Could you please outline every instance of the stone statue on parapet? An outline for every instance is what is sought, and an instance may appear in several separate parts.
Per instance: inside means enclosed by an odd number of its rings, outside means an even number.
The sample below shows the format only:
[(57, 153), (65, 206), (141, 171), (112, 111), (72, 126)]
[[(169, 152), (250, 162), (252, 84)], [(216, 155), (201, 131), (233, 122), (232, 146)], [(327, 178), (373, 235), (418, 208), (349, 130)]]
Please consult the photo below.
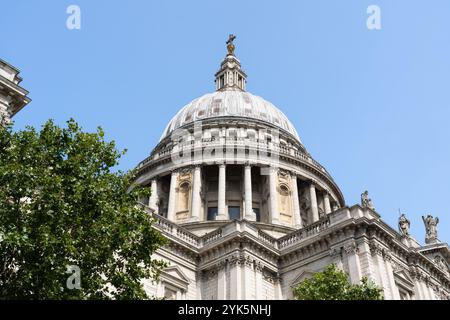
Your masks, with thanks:
[(404, 213), (401, 213), (398, 221), (398, 225), (400, 234), (405, 237), (409, 237), (410, 233), (409, 232), (410, 226), (410, 222), (406, 217)]
[(427, 217), (422, 216), (426, 230), (426, 234), (425, 243), (428, 244), (436, 243), (438, 241), (437, 236), (437, 224), (439, 223), (439, 219), (438, 217), (434, 218), (433, 216), (429, 215), (425, 216)]
[(373, 210), (375, 210), (374, 206), (373, 205), (372, 201), (369, 197), (369, 194), (367, 190), (362, 194), (361, 195), (361, 203), (362, 207), (369, 208)]

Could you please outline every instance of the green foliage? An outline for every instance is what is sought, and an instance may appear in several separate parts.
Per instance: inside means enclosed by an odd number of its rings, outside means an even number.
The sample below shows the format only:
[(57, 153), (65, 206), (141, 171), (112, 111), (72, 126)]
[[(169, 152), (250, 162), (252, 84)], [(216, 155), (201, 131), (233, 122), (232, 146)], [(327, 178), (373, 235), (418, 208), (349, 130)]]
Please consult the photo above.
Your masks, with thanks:
[[(136, 203), (146, 190), (136, 187), (131, 190), (134, 172), (112, 172), (123, 152), (119, 152), (113, 142), (106, 142), (101, 127), (94, 133), (84, 133), (74, 120), (69, 120), (65, 129), (59, 127), (49, 120), (39, 132), (28, 126), (24, 131), (13, 132), (11, 128), (0, 128), (0, 299), (148, 299), (141, 282), (142, 278), (157, 279), (165, 263), (150, 258), (157, 248), (164, 244), (164, 238), (152, 226), (153, 219)], [(68, 265), (77, 265), (81, 271), (81, 289), (68, 289), (66, 285), (67, 278), (71, 275), (66, 273)]]
[(362, 279), (360, 284), (352, 284), (349, 282), (348, 275), (343, 271), (338, 269), (335, 264), (331, 264), (322, 272), (315, 273), (311, 279), (306, 279), (295, 288), (294, 289), (294, 296), (300, 300), (383, 300), (382, 289), (379, 288), (365, 277)]

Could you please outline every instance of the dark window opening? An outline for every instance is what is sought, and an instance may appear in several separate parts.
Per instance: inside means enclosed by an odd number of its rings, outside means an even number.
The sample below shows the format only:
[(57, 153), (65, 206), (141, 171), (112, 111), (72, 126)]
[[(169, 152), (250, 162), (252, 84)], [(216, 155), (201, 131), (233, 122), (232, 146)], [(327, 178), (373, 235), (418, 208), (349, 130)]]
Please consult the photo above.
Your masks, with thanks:
[(256, 221), (259, 222), (261, 221), (260, 213), (260, 209), (258, 208), (253, 208), (253, 210), (256, 216)]
[(218, 212), (218, 208), (216, 207), (209, 207), (208, 209), (207, 216), (207, 220), (209, 221), (216, 220), (216, 219)]
[(230, 220), (235, 220), (233, 219), (239, 220), (240, 218), (240, 207), (238, 207), (230, 206), (229, 208), (228, 206), (228, 211)]

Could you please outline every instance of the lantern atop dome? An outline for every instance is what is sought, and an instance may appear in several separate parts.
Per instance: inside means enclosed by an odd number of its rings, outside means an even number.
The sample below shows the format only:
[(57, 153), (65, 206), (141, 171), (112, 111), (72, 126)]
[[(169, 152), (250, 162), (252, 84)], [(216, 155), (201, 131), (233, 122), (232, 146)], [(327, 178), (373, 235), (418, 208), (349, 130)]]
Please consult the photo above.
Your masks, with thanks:
[(228, 53), (222, 62), (219, 71), (215, 75), (216, 91), (232, 90), (245, 91), (246, 81), (247, 76), (241, 68), (240, 61), (236, 57), (234, 53), (235, 49), (235, 46), (233, 42), (237, 37), (231, 33), (226, 43)]

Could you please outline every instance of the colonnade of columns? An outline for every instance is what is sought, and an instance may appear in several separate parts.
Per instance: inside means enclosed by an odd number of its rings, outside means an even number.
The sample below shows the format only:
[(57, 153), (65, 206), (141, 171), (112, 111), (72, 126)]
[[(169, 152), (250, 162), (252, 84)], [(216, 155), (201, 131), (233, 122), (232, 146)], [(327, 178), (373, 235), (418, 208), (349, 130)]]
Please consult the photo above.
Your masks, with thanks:
[[(280, 214), (278, 206), (278, 168), (274, 167), (270, 167), (267, 171), (269, 176), (268, 179), (269, 196), (268, 200), (269, 218), (270, 223), (278, 224), (280, 220)], [(217, 213), (216, 220), (229, 220), (226, 203), (226, 164), (221, 162), (218, 166)], [(192, 221), (196, 221), (201, 220), (202, 213), (201, 196), (201, 166), (195, 166), (193, 170), (192, 185), (191, 212)], [(252, 188), (252, 166), (249, 164), (244, 164), (244, 192), (243, 196), (244, 204), (243, 218), (252, 221), (256, 221), (256, 215), (253, 209)], [(293, 225), (298, 228), (304, 227), (301, 216), (301, 211), (299, 199), (299, 193), (296, 175), (290, 175), (292, 191), (291, 189), (293, 221)], [(169, 192), (167, 218), (175, 222), (176, 208), (176, 196), (177, 182), (179, 174), (177, 171), (173, 171), (171, 175)], [(309, 222), (313, 223), (319, 220), (319, 209), (317, 197), (316, 184), (313, 180), (309, 182), (310, 216)], [(152, 192), (149, 201), (149, 206), (153, 209), (157, 211), (158, 195), (158, 184), (156, 179), (152, 179), (151, 184)], [(326, 190), (322, 198), (324, 211), (326, 215), (332, 211), (330, 203), (330, 196)]]

